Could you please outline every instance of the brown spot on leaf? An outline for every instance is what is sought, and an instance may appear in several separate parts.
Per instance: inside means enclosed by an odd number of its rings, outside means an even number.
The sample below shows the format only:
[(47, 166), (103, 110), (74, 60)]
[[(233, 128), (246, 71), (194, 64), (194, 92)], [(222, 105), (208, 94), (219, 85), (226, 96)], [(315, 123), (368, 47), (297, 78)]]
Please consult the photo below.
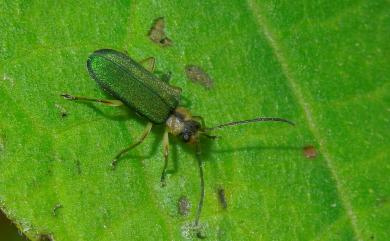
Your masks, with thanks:
[(211, 89), (213, 85), (213, 81), (210, 77), (203, 69), (198, 66), (194, 65), (188, 65), (185, 67), (185, 71), (188, 79), (195, 83), (201, 84), (203, 86), (208, 89)]
[(303, 147), (303, 153), (305, 157), (309, 159), (313, 159), (317, 157), (317, 151), (315, 147), (311, 145), (310, 145)]
[(148, 33), (149, 38), (155, 43), (163, 47), (169, 46), (172, 44), (172, 40), (167, 37), (165, 33), (165, 22), (164, 17), (160, 17), (154, 20), (151, 28)]
[(190, 208), (190, 203), (186, 196), (181, 196), (178, 201), (178, 210), (179, 214), (183, 216), (187, 216), (189, 212)]

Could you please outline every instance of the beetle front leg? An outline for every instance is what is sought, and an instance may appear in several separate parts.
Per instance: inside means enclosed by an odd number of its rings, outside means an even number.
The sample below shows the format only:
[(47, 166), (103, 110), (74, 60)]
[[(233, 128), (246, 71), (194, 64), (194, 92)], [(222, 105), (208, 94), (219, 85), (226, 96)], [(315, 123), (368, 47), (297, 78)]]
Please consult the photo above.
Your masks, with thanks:
[(205, 122), (203, 117), (201, 116), (192, 116), (192, 120), (193, 119), (201, 123), (202, 124), (202, 128), (205, 128)]
[(148, 123), (144, 130), (142, 134), (139, 138), (135, 143), (133, 143), (126, 148), (122, 150), (116, 155), (111, 164), (112, 168), (113, 169), (114, 169), (119, 159), (128, 152), (132, 149), (136, 147), (144, 141), (150, 132), (152, 128), (153, 124), (150, 122), (148, 122)]
[(64, 93), (66, 94), (61, 94), (61, 96), (68, 100), (75, 101), (84, 101), (95, 102), (100, 103), (105, 105), (115, 107), (124, 105), (123, 104), (123, 102), (119, 100), (110, 100), (104, 99), (92, 98), (80, 96), (75, 96), (68, 94)]
[(161, 185), (164, 186), (166, 185), (165, 181), (166, 171), (168, 164), (169, 146), (169, 142), (168, 129), (166, 129), (164, 133), (163, 140), (164, 164), (163, 170), (161, 176)]

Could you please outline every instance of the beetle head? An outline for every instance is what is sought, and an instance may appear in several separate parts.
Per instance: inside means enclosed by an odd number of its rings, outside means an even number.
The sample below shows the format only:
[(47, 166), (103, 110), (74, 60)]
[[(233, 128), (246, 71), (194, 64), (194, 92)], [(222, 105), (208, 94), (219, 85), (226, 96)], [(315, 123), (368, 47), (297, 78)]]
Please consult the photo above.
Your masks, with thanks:
[(199, 134), (199, 130), (201, 129), (201, 125), (197, 120), (193, 118), (189, 112), (185, 109), (181, 107), (180, 107), (176, 109), (175, 110), (171, 116), (167, 119), (166, 124), (170, 133), (176, 136), (180, 136), (183, 141), (187, 143), (194, 143), (198, 140)]

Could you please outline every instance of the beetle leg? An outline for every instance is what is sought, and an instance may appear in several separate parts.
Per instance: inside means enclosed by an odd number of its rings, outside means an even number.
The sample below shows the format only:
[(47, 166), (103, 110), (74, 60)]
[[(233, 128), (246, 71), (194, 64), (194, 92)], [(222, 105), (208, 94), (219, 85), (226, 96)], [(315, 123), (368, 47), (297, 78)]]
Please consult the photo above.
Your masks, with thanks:
[(153, 73), (155, 69), (155, 63), (156, 61), (154, 57), (150, 57), (148, 58), (147, 58), (139, 62), (145, 69)]
[[(202, 124), (202, 128), (205, 128), (206, 128), (204, 118), (201, 116), (192, 116), (192, 120), (193, 119), (201, 123)], [(213, 140), (219, 137), (220, 136), (210, 135), (207, 133), (202, 131), (202, 129), (201, 130), (201, 134), (210, 139), (214, 139)]]
[(199, 116), (192, 116), (192, 120), (193, 119), (201, 123), (203, 128), (205, 127), (205, 122), (203, 117)]
[(172, 74), (169, 70), (168, 72), (161, 75), (161, 80), (167, 83), (169, 83), (171, 78)]
[(169, 142), (168, 129), (166, 129), (164, 133), (163, 140), (163, 147), (164, 161), (164, 165), (161, 176), (161, 185), (164, 186), (165, 186), (166, 183), (165, 182), (166, 171), (168, 164), (169, 145)]
[(212, 140), (214, 140), (220, 137), (220, 136), (205, 134), (207, 133), (202, 133), (204, 136)]
[(172, 73), (170, 71), (166, 72), (161, 71), (157, 70), (153, 72), (155, 73), (154, 74), (159, 77), (160, 80), (164, 82), (169, 84), (170, 78), (171, 80)]
[[(169, 82), (171, 78), (171, 74), (173, 74), (169, 71), (168, 73), (164, 73), (160, 71), (156, 71), (155, 73), (155, 63), (156, 61), (154, 57), (149, 57), (145, 59), (140, 61), (139, 63), (147, 70), (152, 73), (154, 73), (164, 82), (169, 83)], [(181, 89), (180, 90), (181, 92)]]
[(123, 102), (119, 100), (110, 100), (104, 99), (92, 98), (80, 96), (75, 96), (68, 94), (61, 94), (61, 96), (68, 100), (77, 101), (87, 101), (100, 103), (109, 106), (114, 106), (112, 107), (122, 106), (123, 104)]
[[(204, 118), (201, 116), (192, 116), (192, 120), (193, 119), (201, 123), (202, 124), (202, 128), (205, 128), (206, 128)], [(204, 136), (210, 139), (214, 140), (215, 139), (220, 137), (215, 135), (210, 135), (207, 133), (202, 131), (202, 129), (201, 129), (200, 133)]]
[(197, 236), (200, 238), (204, 237), (200, 229), (199, 222), (202, 211), (205, 194), (204, 174), (203, 169), (203, 164), (201, 156), (201, 149), (200, 144), (198, 141), (196, 144), (196, 155), (198, 163), (199, 170), (200, 184), (200, 197), (199, 201), (195, 218), (195, 228), (198, 229)]
[(116, 155), (111, 164), (112, 168), (114, 169), (119, 159), (128, 152), (132, 149), (136, 147), (143, 142), (150, 132), (152, 128), (153, 124), (150, 122), (148, 122), (148, 123), (144, 130), (142, 134), (139, 138), (135, 143), (133, 143), (124, 149), (122, 150)]

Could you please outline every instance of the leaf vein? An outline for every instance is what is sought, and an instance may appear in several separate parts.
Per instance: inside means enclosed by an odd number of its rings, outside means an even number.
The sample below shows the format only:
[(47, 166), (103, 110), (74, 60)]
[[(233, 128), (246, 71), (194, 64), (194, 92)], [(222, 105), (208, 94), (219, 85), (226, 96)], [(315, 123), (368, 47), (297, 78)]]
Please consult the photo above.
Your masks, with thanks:
[(270, 29), (269, 25), (256, 4), (253, 0), (247, 0), (248, 7), (256, 20), (260, 34), (264, 35), (266, 39), (273, 51), (276, 59), (280, 65), (282, 72), (291, 88), (293, 94), (304, 111), (306, 120), (307, 120), (310, 130), (318, 141), (320, 150), (323, 155), (327, 165), (334, 180), (338, 194), (350, 220), (354, 235), (357, 240), (363, 240), (362, 235), (358, 226), (358, 221), (356, 215), (353, 210), (351, 202), (346, 194), (345, 196), (346, 191), (336, 170), (334, 162), (328, 150), (327, 150), (325, 141), (322, 137), (318, 129), (312, 113), (310, 104), (305, 100), (300, 87), (290, 70), (286, 59), (282, 52), (282, 49), (275, 37), (275, 34)]

